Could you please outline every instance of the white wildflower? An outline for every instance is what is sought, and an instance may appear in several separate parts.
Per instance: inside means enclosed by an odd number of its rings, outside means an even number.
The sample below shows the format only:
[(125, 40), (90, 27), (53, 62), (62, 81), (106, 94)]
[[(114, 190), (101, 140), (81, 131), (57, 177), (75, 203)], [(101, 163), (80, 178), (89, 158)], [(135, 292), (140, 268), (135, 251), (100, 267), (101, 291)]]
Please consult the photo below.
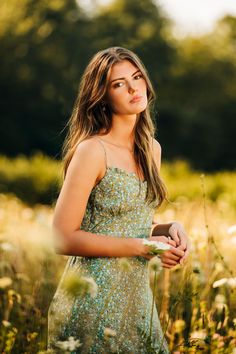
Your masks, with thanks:
[(143, 242), (143, 244), (149, 247), (149, 254), (156, 255), (160, 254), (171, 248), (172, 247), (168, 244), (162, 242), (156, 241), (151, 241), (144, 239)]
[(67, 341), (58, 341), (56, 344), (57, 347), (65, 351), (70, 351), (75, 350), (75, 349), (80, 347), (82, 344), (79, 339), (77, 340), (74, 339), (74, 337), (70, 336)]
[(225, 304), (226, 303), (226, 299), (224, 295), (222, 294), (217, 294), (215, 298), (215, 303), (221, 304)]
[(68, 293), (70, 295), (74, 296), (79, 295), (83, 296), (87, 294), (87, 293), (91, 295), (93, 298), (97, 295), (97, 291), (98, 287), (96, 283), (92, 277), (89, 277), (81, 276), (78, 274), (73, 274), (73, 273), (67, 275), (64, 282), (64, 287)]
[(11, 243), (7, 242), (4, 242), (0, 243), (0, 249), (5, 252), (12, 252), (16, 249), (15, 246), (14, 247)]
[(225, 284), (227, 283), (227, 278), (223, 278), (219, 280), (218, 280), (213, 283), (213, 288), (220, 287)]
[(229, 235), (236, 234), (236, 225), (234, 225), (230, 226), (227, 230), (227, 232)]
[(88, 291), (93, 298), (96, 297), (97, 293), (97, 291), (98, 287), (96, 283), (92, 277), (84, 277), (84, 281), (87, 282), (88, 287)]
[(236, 245), (236, 236), (235, 236), (231, 238), (230, 241), (233, 245)]
[(118, 261), (119, 266), (121, 270), (122, 271), (127, 272), (131, 271), (133, 267), (132, 266), (129, 260), (125, 257), (121, 257)]
[(0, 278), (0, 288), (3, 289), (11, 285), (12, 283), (12, 279), (8, 277), (4, 277)]
[(4, 327), (10, 327), (11, 325), (11, 323), (10, 322), (6, 320), (2, 320), (2, 323)]
[(227, 280), (227, 285), (228, 283), (229, 287), (234, 288), (236, 288), (236, 278), (230, 278)]
[(195, 331), (191, 333), (191, 339), (200, 339), (204, 340), (206, 337), (206, 332), (203, 330), (198, 330), (200, 331)]
[(162, 264), (160, 259), (156, 256), (152, 258), (149, 262), (149, 269), (155, 272), (160, 272), (162, 269)]
[(192, 266), (195, 272), (198, 271), (200, 272), (201, 267), (201, 263), (198, 261), (196, 260), (192, 262)]
[(219, 280), (218, 280), (213, 283), (213, 288), (219, 287), (226, 284), (227, 285), (232, 288), (236, 288), (236, 278), (223, 278)]

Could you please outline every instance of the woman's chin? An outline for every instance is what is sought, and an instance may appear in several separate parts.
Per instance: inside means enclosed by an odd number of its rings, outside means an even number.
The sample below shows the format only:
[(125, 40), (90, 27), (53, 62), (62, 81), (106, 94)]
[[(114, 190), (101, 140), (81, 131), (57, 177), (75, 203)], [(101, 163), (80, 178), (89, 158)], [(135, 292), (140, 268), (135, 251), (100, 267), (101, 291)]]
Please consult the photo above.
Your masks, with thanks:
[(132, 107), (132, 114), (138, 114), (142, 112), (146, 109), (147, 105), (141, 104), (143, 105), (137, 105), (136, 107)]

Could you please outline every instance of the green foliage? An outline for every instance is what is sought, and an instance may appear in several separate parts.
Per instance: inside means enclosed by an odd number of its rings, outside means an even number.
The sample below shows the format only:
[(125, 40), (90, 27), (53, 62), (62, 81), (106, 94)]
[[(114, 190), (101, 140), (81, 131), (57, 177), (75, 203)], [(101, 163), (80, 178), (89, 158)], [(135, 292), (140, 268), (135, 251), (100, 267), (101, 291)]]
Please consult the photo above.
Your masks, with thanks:
[(236, 185), (236, 172), (225, 171), (221, 172), (204, 174), (200, 171), (193, 170), (187, 162), (182, 160), (177, 160), (171, 163), (163, 162), (161, 173), (164, 181), (168, 189), (170, 201), (177, 202), (192, 200), (202, 200), (202, 184), (201, 179), (204, 175), (207, 191), (207, 198), (214, 202), (223, 202), (228, 203), (232, 206), (236, 207), (236, 191), (234, 186)]
[(236, 103), (235, 37), (236, 17), (227, 16), (219, 21), (213, 32), (197, 38), (189, 37), (180, 41), (173, 38), (171, 31), (171, 22), (162, 12), (158, 4), (152, 0), (115, 0), (104, 6), (95, 6), (92, 12), (79, 6), (79, 2), (74, 0), (53, 0), (47, 1), (19, 0), (1, 0), (0, 5), (1, 18), (0, 33), (1, 44), (0, 51), (1, 99), (2, 105), (0, 135), (1, 133), (0, 152), (12, 156), (22, 153), (30, 155), (32, 151), (42, 151), (57, 158), (64, 138), (63, 128), (71, 113), (80, 77), (91, 56), (99, 50), (115, 45), (128, 47), (138, 54), (147, 68), (157, 93), (157, 104), (154, 110), (154, 118), (157, 123), (158, 138), (164, 147), (164, 158), (171, 160), (182, 159), (191, 161), (194, 168), (212, 171), (235, 168), (234, 140)]
[(14, 159), (10, 159), (4, 156), (0, 156), (0, 193), (13, 193), (21, 199), (30, 204), (40, 203), (45, 204), (49, 204), (53, 203), (59, 190), (60, 178), (60, 167), (59, 163), (45, 156), (41, 153), (37, 153), (28, 160), (25, 156), (21, 155)]
[[(15, 158), (9, 158), (4, 155), (0, 156), (0, 192), (5, 193), (12, 193), (30, 205), (37, 203), (48, 204), (53, 204), (56, 200), (63, 180), (62, 163), (39, 152), (28, 158), (24, 155), (20, 155)], [(163, 162), (161, 171), (162, 177), (167, 187), (170, 201), (176, 203), (183, 201), (201, 200), (202, 196), (201, 177), (203, 172), (192, 170), (190, 166), (186, 161), (177, 160), (171, 163)], [(235, 188), (236, 182), (236, 173), (227, 171), (222, 172), (206, 174), (205, 177), (207, 188), (207, 196), (212, 202), (216, 202), (220, 205), (226, 203), (232, 206), (236, 207), (236, 192)]]

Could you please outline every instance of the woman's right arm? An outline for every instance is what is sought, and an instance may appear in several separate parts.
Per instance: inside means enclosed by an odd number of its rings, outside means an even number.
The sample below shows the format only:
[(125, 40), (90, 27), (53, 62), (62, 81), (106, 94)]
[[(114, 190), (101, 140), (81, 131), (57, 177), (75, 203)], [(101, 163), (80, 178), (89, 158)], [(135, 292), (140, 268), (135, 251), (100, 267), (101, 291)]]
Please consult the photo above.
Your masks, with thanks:
[(99, 143), (94, 139), (89, 139), (80, 143), (77, 147), (68, 167), (67, 171), (54, 211), (53, 221), (52, 225), (55, 243), (55, 248), (57, 253), (61, 254), (79, 256), (102, 257), (115, 257), (146, 256), (148, 248), (142, 244), (142, 239), (136, 238), (122, 238), (114, 236), (94, 234), (80, 229), (81, 222), (82, 222), (89, 196), (94, 186), (104, 173), (104, 153)]

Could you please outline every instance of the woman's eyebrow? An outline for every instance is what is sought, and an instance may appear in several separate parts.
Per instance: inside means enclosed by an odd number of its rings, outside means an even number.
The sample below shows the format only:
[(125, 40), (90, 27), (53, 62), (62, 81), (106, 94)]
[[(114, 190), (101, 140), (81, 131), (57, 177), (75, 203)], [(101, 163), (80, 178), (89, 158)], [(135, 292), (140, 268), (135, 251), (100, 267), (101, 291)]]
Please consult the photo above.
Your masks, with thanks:
[[(126, 78), (122, 77), (124, 78), (119, 78), (111, 80), (110, 84), (111, 83), (114, 81), (119, 80), (123, 80)], [(137, 70), (131, 75), (133, 76), (138, 72), (140, 72), (139, 68), (138, 70)]]

